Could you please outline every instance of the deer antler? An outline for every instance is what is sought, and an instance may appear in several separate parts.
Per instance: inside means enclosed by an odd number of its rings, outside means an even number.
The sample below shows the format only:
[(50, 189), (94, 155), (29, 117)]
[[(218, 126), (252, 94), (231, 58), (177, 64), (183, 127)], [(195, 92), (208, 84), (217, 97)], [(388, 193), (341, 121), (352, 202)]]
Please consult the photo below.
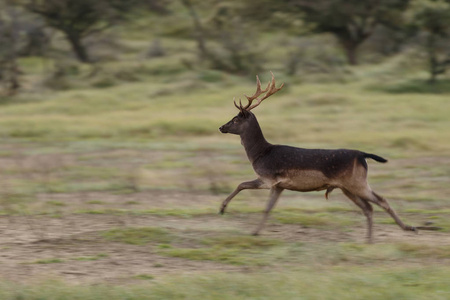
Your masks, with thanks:
[[(284, 83), (278, 88), (276, 88), (276, 87), (274, 75), (271, 71), (272, 79), (264, 90), (261, 90), (261, 83), (258, 76), (256, 76), (257, 82), (257, 88), (255, 93), (253, 96), (249, 96), (245, 95), (248, 101), (248, 104), (244, 107), (241, 102), (241, 99), (239, 99), (239, 107), (234, 100), (234, 104), (239, 110), (244, 111), (244, 110), (249, 111), (254, 108), (258, 106), (262, 101), (274, 94), (280, 90), (281, 90), (284, 85)], [(251, 105), (252, 103), (256, 98), (257, 102), (256, 104)], [(265, 93), (266, 93), (263, 97), (258, 99), (258, 97)]]

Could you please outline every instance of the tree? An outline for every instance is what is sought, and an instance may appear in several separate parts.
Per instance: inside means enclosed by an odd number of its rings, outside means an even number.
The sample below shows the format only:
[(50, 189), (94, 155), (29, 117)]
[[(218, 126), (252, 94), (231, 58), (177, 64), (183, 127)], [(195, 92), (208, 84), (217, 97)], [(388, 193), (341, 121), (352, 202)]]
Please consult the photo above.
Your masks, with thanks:
[(211, 57), (211, 55), (206, 45), (206, 31), (196, 10), (195, 10), (191, 0), (181, 0), (181, 2), (186, 8), (188, 10), (193, 22), (194, 30), (194, 37), (197, 43), (197, 45), (199, 52), (199, 56), (207, 58)]
[(345, 52), (348, 62), (353, 65), (358, 64), (357, 51), (358, 47), (368, 38), (371, 36), (377, 26), (381, 24), (391, 28), (395, 28), (400, 26), (402, 21), (402, 12), (405, 11), (409, 4), (409, 0), (317, 0), (313, 1), (307, 0), (285, 0), (292, 11), (299, 12), (303, 21), (307, 24), (311, 25), (314, 32), (330, 33), (334, 35), (342, 46)]
[(415, 13), (413, 16), (413, 22), (425, 35), (425, 48), (427, 53), (430, 77), (428, 82), (434, 83), (438, 75), (445, 73), (450, 64), (450, 44), (447, 42), (450, 35), (450, 0), (436, 0), (434, 1), (417, 1), (414, 6)]
[(17, 62), (18, 52), (18, 46), (19, 32), (17, 29), (18, 15), (15, 7), (8, 5), (4, 3), (0, 3), (0, 80), (7, 94), (14, 94), (20, 87), (19, 77), (20, 73), (19, 67)]
[(188, 10), (193, 22), (193, 31), (198, 47), (200, 59), (208, 61), (212, 68), (233, 73), (257, 73), (261, 66), (262, 57), (261, 52), (256, 45), (255, 35), (245, 22), (237, 11), (240, 7), (231, 1), (218, 1), (212, 5), (210, 16), (206, 20), (202, 20), (196, 10), (191, 0), (181, 0), (181, 2)]
[(126, 13), (138, 7), (146, 7), (160, 12), (164, 12), (163, 8), (166, 2), (165, 0), (66, 0), (28, 0), (27, 8), (32, 12), (42, 16), (47, 25), (63, 32), (78, 59), (83, 62), (90, 62), (91, 59), (85, 46), (81, 40), (87, 36), (93, 33), (102, 31), (110, 27), (119, 21), (124, 19)]

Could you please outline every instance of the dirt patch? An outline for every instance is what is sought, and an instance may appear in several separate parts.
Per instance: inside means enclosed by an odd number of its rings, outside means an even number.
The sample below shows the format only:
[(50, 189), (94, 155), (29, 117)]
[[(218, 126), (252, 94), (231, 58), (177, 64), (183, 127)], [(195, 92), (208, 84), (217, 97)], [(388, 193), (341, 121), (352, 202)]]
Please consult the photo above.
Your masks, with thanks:
[[(192, 261), (176, 258), (169, 258), (156, 254), (152, 246), (137, 246), (105, 241), (99, 237), (99, 232), (113, 228), (124, 226), (155, 226), (177, 230), (189, 228), (190, 224), (196, 224), (190, 220), (180, 220), (176, 218), (110, 216), (85, 215), (73, 215), (58, 219), (31, 217), (3, 217), (0, 221), (0, 245), (1, 249), (0, 260), (1, 278), (17, 281), (28, 281), (36, 278), (49, 277), (63, 278), (72, 282), (123, 282), (143, 274), (155, 276), (163, 274), (174, 274), (220, 270), (236, 270), (240, 268), (206, 261)], [(202, 224), (202, 219), (196, 221)]]
[[(216, 216), (203, 216), (192, 218), (145, 216), (68, 215), (61, 218), (37, 217), (0, 217), (0, 278), (26, 283), (39, 278), (58, 278), (79, 283), (124, 283), (132, 281), (139, 281), (139, 275), (147, 275), (156, 278), (161, 275), (200, 273), (220, 271), (245, 271), (248, 267), (230, 265), (207, 261), (196, 261), (159, 255), (152, 245), (139, 246), (106, 241), (100, 237), (99, 232), (113, 228), (128, 227), (159, 227), (191, 237), (203, 238), (210, 237), (223, 230), (233, 232), (250, 232), (260, 219), (260, 214), (250, 214), (243, 217), (237, 214), (224, 217)], [(347, 242), (364, 243), (365, 225), (347, 231), (306, 228), (301, 225), (291, 225), (270, 223), (264, 231), (262, 236), (281, 239), (287, 242), (319, 243), (328, 242)], [(405, 232), (392, 225), (378, 224), (374, 228), (376, 243), (404, 242), (416, 244), (438, 245), (450, 245), (450, 234), (424, 231), (417, 234)]]

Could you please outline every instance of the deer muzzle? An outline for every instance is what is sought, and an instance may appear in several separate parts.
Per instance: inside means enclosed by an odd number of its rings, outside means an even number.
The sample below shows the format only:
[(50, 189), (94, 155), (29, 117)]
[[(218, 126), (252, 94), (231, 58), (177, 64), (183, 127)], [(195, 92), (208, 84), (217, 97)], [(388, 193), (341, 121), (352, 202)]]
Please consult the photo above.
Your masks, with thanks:
[(225, 129), (225, 125), (224, 125), (220, 127), (219, 130), (221, 133), (227, 133), (229, 132)]

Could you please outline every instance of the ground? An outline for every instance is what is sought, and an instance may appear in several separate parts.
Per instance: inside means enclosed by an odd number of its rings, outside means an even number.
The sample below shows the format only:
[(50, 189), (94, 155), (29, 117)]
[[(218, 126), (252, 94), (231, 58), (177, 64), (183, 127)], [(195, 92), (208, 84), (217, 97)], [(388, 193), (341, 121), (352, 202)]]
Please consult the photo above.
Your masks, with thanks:
[[(29, 283), (44, 278), (58, 278), (71, 283), (106, 283), (123, 284), (139, 281), (140, 277), (157, 279), (161, 276), (215, 272), (258, 272), (292, 266), (292, 261), (287, 262), (279, 258), (269, 259), (269, 263), (256, 264), (226, 263), (220, 261), (189, 259), (164, 255), (159, 247), (152, 242), (140, 244), (131, 244), (107, 239), (101, 234), (115, 228), (160, 228), (175, 236), (174, 247), (197, 248), (201, 246), (201, 240), (229, 234), (245, 238), (257, 224), (262, 216), (259, 212), (241, 212), (232, 210), (224, 216), (214, 213), (224, 196), (206, 193), (149, 191), (135, 194), (106, 196), (101, 193), (88, 193), (82, 196), (88, 199), (102, 199), (84, 206), (104, 206), (107, 202), (114, 203), (114, 210), (106, 211), (62, 212), (58, 215), (17, 215), (0, 217), (0, 243), (1, 247), (0, 264), (4, 280)], [(344, 211), (331, 212), (327, 217), (354, 220), (351, 224), (335, 227), (299, 224), (284, 224), (272, 219), (265, 228), (260, 238), (280, 241), (285, 245), (305, 244), (318, 245), (345, 244), (364, 245), (365, 223), (362, 214), (348, 203)], [(421, 231), (417, 234), (403, 231), (393, 224), (376, 224), (374, 228), (375, 243), (381, 245), (405, 245), (421, 247), (425, 245), (429, 248), (450, 246), (450, 236), (447, 232), (431, 231)], [(53, 204), (59, 204), (63, 210), (68, 206), (81, 206), (74, 195), (52, 194)], [(186, 208), (199, 207), (207, 208), (202, 212), (190, 214), (176, 213), (164, 215), (165, 209), (182, 206)], [(401, 213), (402, 217), (415, 225), (421, 225), (427, 221), (427, 217), (419, 213)], [(427, 258), (430, 263), (440, 263), (450, 258), (448, 255)], [(289, 212), (290, 208), (281, 198), (279, 207), (274, 210)], [(305, 194), (287, 195), (288, 203), (302, 198)], [(375, 222), (388, 216), (379, 210), (375, 215)], [(337, 195), (338, 200), (331, 200), (323, 205), (335, 206), (335, 202), (346, 201)], [(143, 208), (158, 208), (160, 212), (144, 212)], [(404, 262), (397, 259), (397, 263), (404, 264), (411, 263), (411, 258), (405, 258)], [(231, 202), (230, 207), (241, 205), (242, 201)], [(293, 260), (294, 264), (303, 265), (303, 260)], [(263, 209), (265, 199), (261, 199), (261, 209)], [(47, 197), (41, 196), (41, 201), (47, 201)], [(367, 262), (355, 262), (362, 265)], [(131, 207), (135, 210), (126, 212)]]

